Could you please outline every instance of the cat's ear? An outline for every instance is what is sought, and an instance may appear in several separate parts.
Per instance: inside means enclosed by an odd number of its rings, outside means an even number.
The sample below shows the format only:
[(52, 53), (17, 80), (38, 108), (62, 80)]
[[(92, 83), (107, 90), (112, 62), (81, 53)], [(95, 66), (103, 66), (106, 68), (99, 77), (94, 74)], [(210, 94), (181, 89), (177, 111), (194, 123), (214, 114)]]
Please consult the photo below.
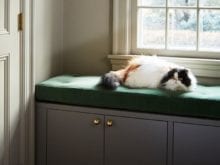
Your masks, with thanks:
[(188, 74), (189, 70), (187, 69), (182, 70), (187, 74)]
[(164, 84), (165, 83), (169, 80), (173, 78), (175, 73), (179, 71), (177, 70), (179, 69), (175, 68), (173, 69), (172, 69), (163, 76), (160, 82), (160, 84)]
[(171, 78), (174, 76), (174, 73), (178, 72), (178, 69), (176, 68), (171, 69), (168, 73), (167, 73), (170, 79)]
[(187, 76), (189, 72), (189, 70), (187, 69), (182, 69), (178, 71), (178, 76), (183, 77), (183, 76)]

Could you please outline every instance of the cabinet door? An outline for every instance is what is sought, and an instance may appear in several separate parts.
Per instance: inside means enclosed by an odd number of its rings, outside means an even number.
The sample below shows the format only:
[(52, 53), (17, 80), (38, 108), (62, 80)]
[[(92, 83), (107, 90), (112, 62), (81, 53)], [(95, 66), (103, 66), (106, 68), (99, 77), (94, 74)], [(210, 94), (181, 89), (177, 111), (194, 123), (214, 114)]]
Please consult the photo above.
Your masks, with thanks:
[[(120, 117), (106, 116), (105, 141), (105, 165), (166, 165), (167, 156), (167, 122), (159, 121), (155, 121), (139, 119)], [(107, 124), (108, 120), (112, 120), (112, 126), (111, 122), (109, 126)]]
[(220, 165), (220, 127), (197, 125), (189, 124), (175, 123), (174, 128), (174, 165)]
[[(47, 119), (48, 119), (47, 128), (47, 165), (103, 165), (103, 129), (104, 117), (101, 115), (90, 114), (74, 112), (62, 111), (52, 110), (48, 110)], [(96, 119), (100, 119), (100, 124), (98, 121), (94, 121)]]

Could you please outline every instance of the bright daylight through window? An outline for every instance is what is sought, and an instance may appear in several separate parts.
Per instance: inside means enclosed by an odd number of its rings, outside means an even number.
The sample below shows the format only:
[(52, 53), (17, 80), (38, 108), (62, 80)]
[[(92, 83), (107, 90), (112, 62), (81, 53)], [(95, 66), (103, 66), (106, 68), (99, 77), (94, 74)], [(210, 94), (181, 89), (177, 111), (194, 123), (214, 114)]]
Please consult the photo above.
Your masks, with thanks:
[(138, 0), (137, 5), (137, 48), (144, 49), (153, 49), (176, 50), (201, 51), (216, 52), (220, 52), (220, 0)]

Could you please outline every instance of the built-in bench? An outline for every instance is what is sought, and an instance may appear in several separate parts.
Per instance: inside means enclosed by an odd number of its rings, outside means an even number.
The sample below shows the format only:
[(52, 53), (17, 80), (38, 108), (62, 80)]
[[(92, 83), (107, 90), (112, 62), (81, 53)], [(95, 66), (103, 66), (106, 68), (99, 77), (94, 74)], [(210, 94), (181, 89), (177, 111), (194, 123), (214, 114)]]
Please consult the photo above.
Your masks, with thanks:
[(141, 164), (160, 165), (220, 165), (220, 154), (220, 86), (205, 86), (199, 85), (195, 91), (191, 92), (176, 92), (158, 89), (131, 89), (121, 86), (115, 91), (104, 89), (99, 85), (100, 77), (96, 76), (80, 76), (62, 75), (50, 79), (41, 83), (36, 86), (36, 94), (37, 106), (36, 111), (37, 141), (37, 165), (58, 165), (73, 164), (82, 165), (86, 164), (95, 165), (137, 165)]
[(38, 101), (49, 102), (72, 105), (79, 105), (86, 106), (101, 107), (124, 110), (134, 111), (139, 112), (146, 112), (166, 114), (172, 115), (191, 116), (198, 117), (215, 118), (220, 119), (220, 86), (211, 87), (203, 86), (199, 85), (195, 91), (191, 92), (177, 92), (155, 89), (131, 89), (124, 87), (120, 87), (114, 91), (104, 89), (99, 86), (100, 77), (96, 76), (75, 76), (65, 75), (63, 76), (59, 76), (48, 80), (41, 83), (36, 86), (36, 98)]

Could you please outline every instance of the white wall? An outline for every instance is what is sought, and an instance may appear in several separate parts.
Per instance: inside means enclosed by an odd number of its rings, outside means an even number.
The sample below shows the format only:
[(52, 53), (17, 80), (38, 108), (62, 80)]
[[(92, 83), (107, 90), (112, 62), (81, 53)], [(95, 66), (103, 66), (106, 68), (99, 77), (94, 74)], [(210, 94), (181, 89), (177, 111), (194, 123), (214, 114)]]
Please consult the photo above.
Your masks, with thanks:
[(112, 1), (110, 0), (34, 0), (34, 45), (35, 67), (35, 81), (37, 83), (55, 75), (68, 73), (77, 74), (91, 74), (95, 75), (104, 73), (110, 70), (110, 63), (106, 56), (111, 53), (112, 45), (112, 19), (111, 15)]
[(35, 67), (35, 79), (37, 83), (48, 78), (57, 74), (62, 73), (62, 66), (63, 44), (63, 0), (35, 0), (34, 3), (34, 45)]
[(64, 60), (64, 72), (67, 73), (92, 74), (100, 74), (105, 72), (110, 69), (110, 65), (107, 59), (107, 55), (111, 53), (111, 26), (112, 28), (111, 21), (111, 12), (112, 0), (64, 0), (64, 52), (63, 56)]

